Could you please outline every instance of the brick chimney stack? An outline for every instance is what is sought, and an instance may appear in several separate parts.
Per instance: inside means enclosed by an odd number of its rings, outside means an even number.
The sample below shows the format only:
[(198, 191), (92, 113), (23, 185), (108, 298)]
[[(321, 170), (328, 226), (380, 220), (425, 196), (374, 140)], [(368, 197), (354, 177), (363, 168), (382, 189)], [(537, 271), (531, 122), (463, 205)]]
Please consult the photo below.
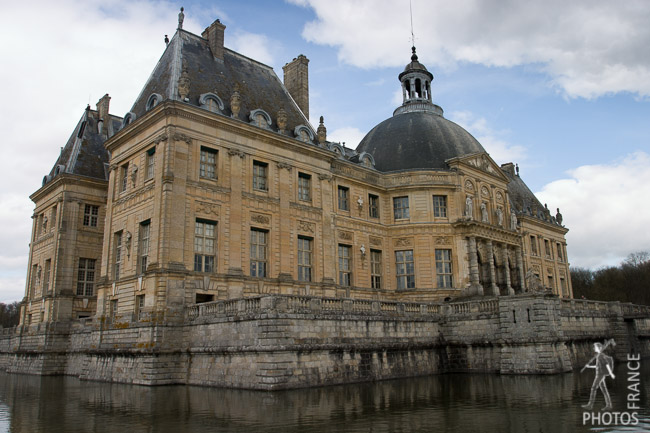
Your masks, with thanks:
[(223, 60), (224, 50), (224, 33), (226, 26), (221, 23), (219, 19), (218, 19), (204, 30), (202, 34), (203, 38), (208, 40), (209, 46), (214, 57)]
[(109, 111), (110, 101), (111, 97), (106, 93), (97, 103), (97, 108), (99, 120), (98, 125), (99, 129), (98, 133), (102, 135), (104, 127), (108, 131), (108, 125), (110, 121), (109, 115)]
[(307, 118), (309, 118), (309, 96), (308, 73), (308, 66), (309, 60), (305, 56), (301, 54), (283, 67), (284, 75), (284, 84), (287, 89)]

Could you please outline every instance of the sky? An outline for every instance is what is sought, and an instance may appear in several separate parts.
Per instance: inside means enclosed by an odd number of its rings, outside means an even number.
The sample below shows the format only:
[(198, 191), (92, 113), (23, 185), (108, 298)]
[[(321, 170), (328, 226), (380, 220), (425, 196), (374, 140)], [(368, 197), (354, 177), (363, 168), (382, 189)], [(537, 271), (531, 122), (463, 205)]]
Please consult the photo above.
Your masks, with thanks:
[(459, 124), (474, 135), (497, 163), (518, 162), (521, 177), (550, 209), (560, 208), (569, 231), (567, 239), (570, 264), (595, 269), (620, 263), (629, 253), (650, 250), (650, 79), (650, 1), (551, 0), (522, 2), (499, 0), (412, 0), (412, 28), (409, 0), (259, 0), (185, 1), (133, 0), (35, 1), (3, 4), (0, 82), (6, 83), (0, 103), (0, 159), (6, 162), (0, 177), (0, 303), (23, 299), (33, 208), (29, 195), (38, 190), (86, 107), (108, 92), (111, 96), (111, 113), (122, 116), (128, 111), (165, 48), (164, 35), (174, 35), (179, 7), (185, 7), (184, 29), (198, 34), (218, 17), (226, 26), (225, 46), (267, 64), (282, 78), (282, 66), (301, 53), (309, 57), (310, 115), (313, 126), (322, 114), (331, 141), (341, 141), (353, 149), (370, 129), (387, 118), (402, 101), (398, 75), (411, 58), (412, 30), (419, 59), (435, 77), (432, 86), (433, 101), (444, 109), (445, 117)]

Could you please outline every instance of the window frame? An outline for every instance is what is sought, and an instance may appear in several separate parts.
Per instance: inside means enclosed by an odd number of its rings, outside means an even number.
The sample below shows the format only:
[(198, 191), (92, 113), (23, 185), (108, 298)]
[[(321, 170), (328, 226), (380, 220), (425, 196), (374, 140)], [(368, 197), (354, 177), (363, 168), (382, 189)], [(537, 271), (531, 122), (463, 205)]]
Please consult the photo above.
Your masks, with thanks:
[[(452, 259), (453, 257), (451, 249), (435, 249), (434, 255), (436, 267), (436, 280), (437, 288), (453, 288), (453, 266)], [(446, 264), (448, 267), (444, 268)]]
[[(210, 273), (216, 272), (218, 244), (218, 222), (199, 218), (195, 218), (194, 227), (193, 250), (194, 254), (193, 269), (195, 272)], [(208, 227), (212, 231), (212, 235), (208, 234)], [(211, 242), (211, 252), (208, 246)]]
[(96, 270), (96, 259), (84, 258), (80, 257), (78, 261), (77, 272), (77, 286), (76, 295), (87, 297), (94, 296), (94, 282)]
[(379, 196), (374, 194), (368, 194), (368, 215), (370, 218), (374, 218), (379, 219), (380, 215), (379, 210), (380, 212), (379, 201)]
[[(448, 218), (448, 204), (447, 195), (436, 195), (431, 196), (433, 197), (433, 214), (434, 218)], [(438, 202), (442, 201), (442, 203)]]
[(397, 197), (393, 197), (393, 212), (394, 220), (403, 220), (410, 219), (410, 215), (409, 196), (401, 196)]
[(128, 163), (121, 165), (121, 170), (120, 187), (119, 192), (122, 193), (127, 191), (128, 187), (128, 169), (129, 165)]
[(257, 191), (268, 192), (269, 190), (269, 163), (257, 160), (253, 160), (253, 167), (252, 171), (253, 175), (252, 180), (252, 184), (253, 190)]
[(155, 146), (145, 151), (146, 159), (146, 172), (145, 181), (153, 179), (155, 172), (155, 158), (156, 148)]
[[(352, 246), (344, 244), (338, 244), (338, 252), (337, 256), (338, 260), (338, 282), (340, 286), (347, 287), (351, 287), (352, 285), (353, 270), (352, 265)], [(342, 254), (343, 251), (346, 254)]]
[(338, 209), (344, 211), (350, 211), (350, 188), (342, 185), (338, 185), (337, 190), (337, 195)]
[(311, 191), (312, 185), (312, 181), (311, 183), (312, 176), (302, 172), (298, 172), (298, 201), (311, 202), (312, 200), (312, 195)]
[(415, 289), (415, 265), (414, 252), (411, 248), (410, 250), (401, 250), (395, 251), (396, 274), (397, 286), (397, 290), (404, 290)]
[[(297, 256), (298, 270), (298, 281), (307, 282), (311, 282), (313, 279), (313, 238), (305, 236), (298, 236), (298, 247), (297, 245), (298, 252)], [(307, 245), (308, 249), (304, 248)]]
[(142, 221), (139, 226), (138, 253), (138, 264), (139, 274), (143, 274), (146, 272), (146, 268), (148, 264), (148, 258), (150, 247), (150, 234), (151, 224), (149, 218), (148, 220)]
[(114, 249), (113, 256), (114, 260), (113, 267), (113, 276), (115, 281), (119, 280), (123, 259), (123, 252), (122, 250), (124, 245), (123, 238), (123, 230), (114, 233)]
[[(217, 162), (218, 164), (218, 150), (210, 147), (201, 146), (199, 152), (199, 179), (218, 180)], [(212, 158), (212, 161), (209, 159)]]
[(83, 220), (83, 225), (89, 227), (98, 227), (99, 206), (89, 204), (85, 204)]
[(371, 249), (370, 252), (370, 260), (371, 282), (371, 288), (378, 290), (382, 289), (382, 252), (381, 250)]
[(269, 232), (268, 230), (251, 227), (250, 232), (250, 255), (249, 253), (250, 261), (249, 267), (250, 269), (250, 274), (252, 277), (263, 278), (268, 278), (268, 246)]

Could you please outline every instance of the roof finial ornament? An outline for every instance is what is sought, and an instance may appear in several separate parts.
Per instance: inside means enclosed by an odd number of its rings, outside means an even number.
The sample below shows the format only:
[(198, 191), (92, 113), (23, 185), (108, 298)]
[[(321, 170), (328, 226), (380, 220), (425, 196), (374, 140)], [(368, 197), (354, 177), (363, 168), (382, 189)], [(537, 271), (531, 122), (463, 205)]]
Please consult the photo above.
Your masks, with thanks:
[(169, 40), (168, 35), (165, 35), (164, 41), (167, 46), (169, 44)]
[(413, 61), (417, 61), (417, 56), (415, 53), (416, 48), (415, 47), (415, 43), (414, 30), (413, 23), (412, 4), (412, 0), (409, 0), (410, 15), (411, 29), (411, 36), (412, 54), (413, 52), (411, 59)]
[(180, 8), (180, 12), (178, 15), (178, 29), (182, 29), (183, 28), (184, 14), (184, 8), (182, 7)]
[(515, 165), (516, 169), (516, 175), (519, 176), (519, 168), (518, 164)]

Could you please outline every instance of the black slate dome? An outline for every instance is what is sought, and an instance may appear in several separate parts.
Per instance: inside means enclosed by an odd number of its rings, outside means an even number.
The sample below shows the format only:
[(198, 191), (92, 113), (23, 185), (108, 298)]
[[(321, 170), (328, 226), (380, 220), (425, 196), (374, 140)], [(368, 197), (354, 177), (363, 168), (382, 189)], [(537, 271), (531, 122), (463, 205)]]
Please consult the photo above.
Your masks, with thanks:
[(455, 123), (443, 118), (443, 109), (432, 103), (430, 86), (433, 76), (418, 60), (414, 47), (410, 62), (399, 76), (402, 86), (404, 103), (394, 111), (393, 116), (374, 127), (362, 140), (356, 149), (358, 153), (366, 152), (373, 156), (376, 169), (384, 172), (413, 169), (447, 169), (445, 161), (451, 158), (477, 153), (485, 153), (485, 149), (470, 133)]

